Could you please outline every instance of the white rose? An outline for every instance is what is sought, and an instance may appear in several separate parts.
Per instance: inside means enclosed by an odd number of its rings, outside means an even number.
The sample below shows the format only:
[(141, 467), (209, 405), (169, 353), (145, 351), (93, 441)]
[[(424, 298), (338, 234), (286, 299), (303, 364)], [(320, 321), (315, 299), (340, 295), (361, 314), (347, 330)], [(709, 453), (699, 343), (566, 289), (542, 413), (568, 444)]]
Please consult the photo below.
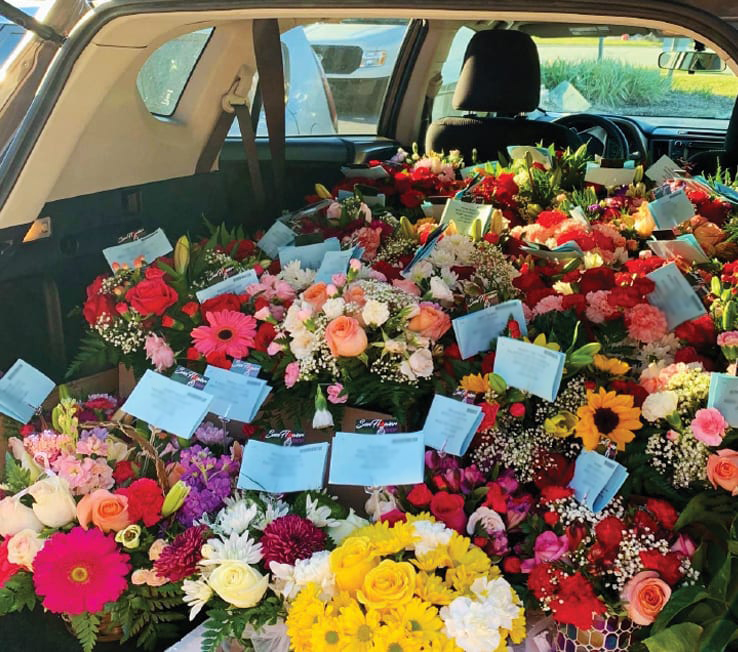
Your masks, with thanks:
[(28, 491), (34, 499), (33, 510), (38, 519), (47, 527), (58, 528), (66, 525), (76, 519), (77, 511), (77, 505), (71, 493), (67, 481), (58, 476), (52, 476), (39, 481), (29, 487)]
[(12, 496), (0, 500), (0, 536), (5, 537), (9, 537), (25, 529), (30, 529), (40, 533), (44, 526), (32, 509), (22, 504), (19, 499)]
[(232, 605), (241, 608), (253, 607), (260, 602), (268, 587), (268, 577), (263, 575), (253, 567), (241, 561), (227, 561), (215, 568), (209, 577), (208, 582), (211, 587), (223, 600)]
[(365, 324), (377, 327), (382, 325), (388, 320), (390, 315), (387, 304), (373, 299), (366, 300), (366, 302), (362, 311), (362, 317)]
[(128, 447), (124, 442), (108, 437), (107, 440), (107, 460), (110, 462), (118, 462), (126, 459), (130, 452)]
[(24, 529), (14, 535), (9, 539), (7, 549), (7, 558), (10, 563), (17, 564), (23, 566), (31, 572), (33, 569), (32, 564), (38, 552), (43, 548), (45, 541), (39, 537), (37, 531), (30, 529)]
[(324, 304), (322, 310), (330, 321), (344, 314), (345, 304), (345, 300), (339, 297), (337, 298), (328, 299)]
[(300, 360), (309, 357), (316, 347), (317, 342), (315, 336), (307, 330), (293, 334), (293, 338), (290, 344), (290, 348), (293, 354)]
[(663, 391), (650, 394), (645, 400), (642, 406), (641, 411), (644, 418), (651, 422), (664, 419), (677, 410), (678, 400), (678, 395), (672, 391)]
[(283, 324), (285, 329), (290, 333), (303, 332), (305, 329), (304, 321), (300, 314), (303, 309), (300, 301), (295, 301), (288, 310)]
[(413, 353), (408, 360), (409, 367), (416, 376), (427, 378), (433, 373), (433, 361), (431, 352), (427, 349), (420, 349)]
[(485, 506), (481, 506), (470, 516), (467, 525), (467, 532), (470, 536), (474, 534), (477, 524), (480, 522), (484, 530), (488, 533), (499, 531), (505, 531), (506, 529), (504, 522), (500, 515), (495, 511)]
[(339, 522), (339, 524), (333, 527), (329, 527), (327, 531), (329, 535), (336, 545), (340, 545), (344, 539), (356, 529), (369, 525), (369, 521), (357, 515), (352, 507), (347, 518)]
[(430, 291), (433, 298), (440, 301), (453, 302), (454, 299), (453, 294), (446, 283), (440, 277), (434, 276), (430, 282)]

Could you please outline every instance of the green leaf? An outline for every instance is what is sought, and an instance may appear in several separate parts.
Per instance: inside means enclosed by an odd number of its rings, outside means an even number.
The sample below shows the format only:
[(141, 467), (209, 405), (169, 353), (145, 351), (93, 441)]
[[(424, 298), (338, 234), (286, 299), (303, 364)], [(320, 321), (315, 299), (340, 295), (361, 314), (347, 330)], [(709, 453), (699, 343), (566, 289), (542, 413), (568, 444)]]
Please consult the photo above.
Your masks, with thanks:
[(70, 623), (72, 630), (82, 646), (84, 652), (92, 652), (97, 640), (100, 622), (100, 617), (96, 614), (84, 613), (79, 615), (71, 616)]
[(725, 618), (722, 618), (712, 623), (705, 628), (704, 634), (699, 643), (699, 652), (722, 652), (732, 640), (735, 640), (738, 633), (738, 624)]
[(94, 331), (88, 331), (82, 337), (78, 351), (66, 373), (65, 378), (69, 379), (87, 374), (91, 374), (117, 365), (120, 360), (120, 355), (114, 348), (110, 346)]
[(11, 494), (15, 494), (27, 488), (31, 483), (31, 478), (30, 471), (23, 468), (8, 451), (5, 455), (5, 465), (4, 482)]
[(653, 626), (652, 631), (655, 634), (665, 629), (678, 614), (688, 607), (710, 596), (701, 586), (691, 586), (680, 589), (673, 593), (671, 597), (660, 613), (656, 621)]
[(733, 555), (727, 555), (717, 574), (712, 579), (708, 588), (711, 596), (725, 601), (728, 589), (731, 583), (731, 579), (733, 562)]
[(727, 532), (729, 524), (733, 516), (733, 497), (726, 493), (708, 492), (703, 492), (692, 498), (680, 515), (675, 527), (677, 531), (692, 523), (698, 522), (712, 528), (717, 527)]
[(698, 648), (698, 643), (703, 631), (702, 627), (694, 623), (681, 623), (664, 630), (644, 640), (643, 642), (650, 652), (695, 652)]

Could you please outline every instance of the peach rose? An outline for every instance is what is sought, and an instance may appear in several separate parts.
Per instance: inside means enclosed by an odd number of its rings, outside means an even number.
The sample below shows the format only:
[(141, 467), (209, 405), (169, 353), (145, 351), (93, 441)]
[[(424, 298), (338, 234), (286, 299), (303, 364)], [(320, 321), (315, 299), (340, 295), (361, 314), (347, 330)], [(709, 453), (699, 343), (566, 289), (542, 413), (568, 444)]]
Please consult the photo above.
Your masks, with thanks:
[(639, 625), (651, 625), (671, 597), (671, 589), (667, 583), (660, 579), (656, 571), (643, 571), (634, 576), (625, 586), (622, 593), (622, 598), (626, 604), (628, 615), (633, 622)]
[(722, 449), (709, 456), (707, 464), (707, 476), (709, 480), (716, 489), (719, 486), (735, 495), (738, 495), (738, 452), (731, 449)]
[(363, 288), (359, 285), (355, 284), (351, 284), (343, 291), (343, 298), (346, 303), (352, 303), (357, 305), (361, 310), (366, 302), (366, 297)]
[(431, 340), (435, 341), (441, 338), (451, 326), (450, 317), (434, 303), (428, 302), (421, 302), (419, 306), (419, 313), (408, 322), (408, 328), (413, 331), (418, 332), (421, 336), (430, 338)]
[(89, 528), (90, 522), (105, 532), (121, 530), (128, 526), (131, 522), (128, 512), (128, 500), (126, 496), (113, 494), (103, 489), (99, 489), (89, 494), (84, 496), (77, 506), (77, 515), (80, 525), (85, 529)]
[(326, 328), (326, 340), (329, 348), (333, 356), (355, 357), (361, 354), (366, 350), (368, 343), (366, 334), (357, 320), (351, 317), (341, 316), (331, 321)]
[(319, 312), (322, 308), (328, 298), (327, 289), (327, 284), (324, 282), (320, 282), (312, 285), (303, 292), (302, 299), (311, 305), (315, 312)]

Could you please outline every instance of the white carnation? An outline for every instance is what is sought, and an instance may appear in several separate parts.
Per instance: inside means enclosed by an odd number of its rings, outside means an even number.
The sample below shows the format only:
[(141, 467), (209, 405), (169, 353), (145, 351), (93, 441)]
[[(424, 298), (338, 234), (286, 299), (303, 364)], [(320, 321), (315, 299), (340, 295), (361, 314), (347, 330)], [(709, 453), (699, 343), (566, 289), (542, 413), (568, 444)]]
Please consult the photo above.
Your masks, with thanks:
[(304, 329), (303, 331), (294, 333), (292, 341), (290, 343), (290, 349), (297, 359), (300, 360), (304, 359), (310, 356), (317, 347), (318, 342), (314, 334)]
[(410, 279), (417, 283), (418, 283), (430, 277), (433, 272), (433, 265), (426, 260), (423, 260), (414, 265), (410, 273)]
[(368, 325), (378, 327), (385, 323), (390, 317), (389, 309), (386, 303), (373, 299), (366, 300), (366, 302), (362, 311), (362, 317), (364, 322)]
[(641, 409), (643, 417), (648, 421), (653, 422), (660, 419), (664, 419), (677, 410), (678, 402), (678, 395), (672, 391), (663, 391), (650, 394), (645, 400)]
[(430, 286), (430, 293), (433, 298), (440, 301), (453, 302), (454, 299), (453, 294), (443, 279), (437, 276), (431, 277)]
[(325, 302), (322, 309), (326, 316), (331, 320), (343, 315), (345, 306), (346, 304), (343, 298), (338, 297), (329, 299)]
[(453, 530), (449, 529), (442, 523), (421, 520), (413, 522), (413, 529), (416, 540), (414, 544), (415, 551), (417, 555), (422, 555), (432, 551), (441, 545), (446, 545), (450, 540), (453, 534)]

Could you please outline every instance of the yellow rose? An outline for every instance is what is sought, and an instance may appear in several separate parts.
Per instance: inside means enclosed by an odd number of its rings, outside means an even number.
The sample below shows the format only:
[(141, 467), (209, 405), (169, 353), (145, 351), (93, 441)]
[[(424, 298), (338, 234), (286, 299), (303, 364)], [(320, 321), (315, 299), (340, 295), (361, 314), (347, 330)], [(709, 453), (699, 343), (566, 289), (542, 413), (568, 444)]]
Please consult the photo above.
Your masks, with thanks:
[(208, 582), (214, 591), (226, 602), (240, 608), (248, 608), (256, 605), (262, 598), (268, 587), (268, 577), (264, 576), (255, 569), (244, 562), (236, 561), (229, 561), (218, 566), (209, 577)]
[(410, 600), (414, 593), (416, 581), (416, 575), (414, 567), (409, 562), (397, 562), (387, 559), (366, 574), (361, 590), (357, 592), (357, 597), (367, 608), (376, 609), (381, 609), (398, 606)]
[(355, 591), (361, 587), (365, 577), (377, 564), (376, 554), (368, 537), (349, 537), (340, 547), (331, 552), (329, 560), (331, 570), (335, 576), (336, 584), (340, 590)]

